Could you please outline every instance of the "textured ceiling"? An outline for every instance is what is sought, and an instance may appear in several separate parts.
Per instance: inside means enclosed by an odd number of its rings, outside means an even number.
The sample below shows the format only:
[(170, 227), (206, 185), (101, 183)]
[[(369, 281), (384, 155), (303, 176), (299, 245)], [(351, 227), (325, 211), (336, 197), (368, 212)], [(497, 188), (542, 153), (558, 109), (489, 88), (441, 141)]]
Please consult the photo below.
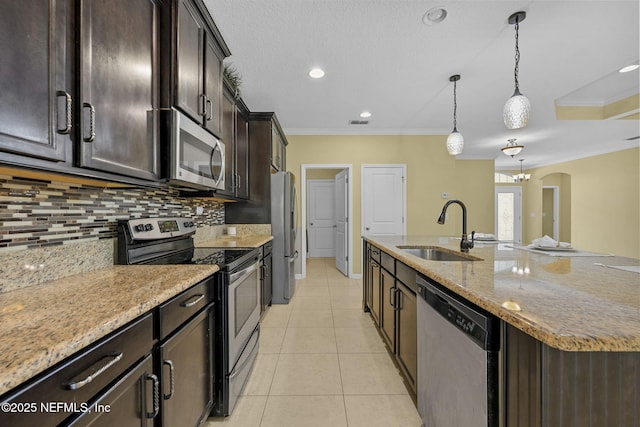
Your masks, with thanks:
[[(593, 103), (594, 95), (607, 102), (618, 99), (622, 94), (638, 93), (638, 70), (626, 75), (624, 81), (616, 79), (618, 68), (639, 61), (639, 1), (491, 1), (330, 0), (204, 0), (232, 53), (226, 61), (236, 66), (243, 78), (242, 97), (253, 111), (276, 111), (286, 134), (449, 134), (452, 128), (453, 88), (448, 76), (460, 73), (458, 85), (458, 128), (465, 138), (465, 147), (460, 159), (496, 159), (496, 169), (515, 169), (519, 167), (518, 158), (525, 158), (525, 167), (539, 166), (638, 146), (638, 140), (625, 141), (640, 134), (638, 120), (555, 120), (555, 103), (557, 99), (572, 100), (579, 95)], [(508, 15), (519, 10), (527, 11), (526, 20), (520, 24), (520, 89), (530, 99), (533, 111), (529, 126), (519, 130), (507, 130), (502, 121), (502, 105), (513, 92), (514, 27), (507, 22)], [(433, 6), (442, 6), (449, 12), (446, 20), (437, 25), (425, 26), (421, 17)], [(526, 147), (515, 160), (499, 152), (511, 137)], [(367, 125), (348, 125), (365, 109), (373, 113)], [(326, 76), (319, 80), (310, 79), (306, 73), (316, 65), (326, 70)], [(587, 93), (579, 92), (597, 83), (596, 88)]]

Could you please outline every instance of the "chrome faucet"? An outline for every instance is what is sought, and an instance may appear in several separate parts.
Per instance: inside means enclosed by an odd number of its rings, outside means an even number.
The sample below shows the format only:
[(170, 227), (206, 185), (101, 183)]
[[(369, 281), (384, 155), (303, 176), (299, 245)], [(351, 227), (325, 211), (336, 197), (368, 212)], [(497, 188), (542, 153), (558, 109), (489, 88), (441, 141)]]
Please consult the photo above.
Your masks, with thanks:
[(467, 252), (474, 247), (474, 239), (475, 231), (472, 231), (471, 236), (471, 240), (467, 240), (467, 212), (466, 207), (462, 201), (458, 200), (450, 200), (445, 204), (439, 217), (437, 221), (439, 225), (445, 223), (445, 215), (448, 208), (451, 204), (457, 204), (461, 206), (463, 215), (463, 224), (462, 237), (460, 247), (461, 252)]

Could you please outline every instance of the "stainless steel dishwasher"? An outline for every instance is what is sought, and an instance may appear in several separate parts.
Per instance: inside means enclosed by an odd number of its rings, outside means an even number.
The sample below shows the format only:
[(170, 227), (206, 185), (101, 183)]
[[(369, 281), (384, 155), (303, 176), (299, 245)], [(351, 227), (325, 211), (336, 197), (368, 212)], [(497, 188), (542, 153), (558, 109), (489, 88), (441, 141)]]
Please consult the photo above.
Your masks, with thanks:
[(496, 427), (500, 425), (499, 406), (499, 323), (498, 319), (429, 279), (418, 275), (417, 280), (419, 296), (417, 306), (418, 373), (417, 394), (418, 411), (425, 427), (461, 426), (470, 427)]

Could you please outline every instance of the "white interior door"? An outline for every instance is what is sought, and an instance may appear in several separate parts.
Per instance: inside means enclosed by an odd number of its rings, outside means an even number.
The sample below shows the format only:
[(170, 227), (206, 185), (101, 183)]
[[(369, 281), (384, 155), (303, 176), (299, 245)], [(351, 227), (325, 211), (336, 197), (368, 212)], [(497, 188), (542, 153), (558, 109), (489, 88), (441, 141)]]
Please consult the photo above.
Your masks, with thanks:
[(406, 165), (362, 165), (362, 190), (363, 198), (362, 203), (363, 227), (362, 234), (366, 236), (371, 235), (402, 235), (406, 234), (405, 216), (406, 204), (405, 175)]
[(496, 238), (501, 241), (512, 241), (518, 243), (522, 243), (522, 217), (521, 213), (522, 207), (522, 189), (518, 186), (496, 187), (496, 223), (495, 227), (496, 233)]
[(309, 257), (336, 257), (335, 236), (335, 207), (334, 184), (334, 180), (309, 180)]
[(335, 250), (336, 268), (345, 275), (348, 275), (347, 249), (348, 245), (347, 236), (347, 229), (348, 215), (347, 210), (348, 190), (347, 171), (345, 169), (336, 175), (334, 182), (335, 210), (335, 219), (336, 223), (335, 234)]

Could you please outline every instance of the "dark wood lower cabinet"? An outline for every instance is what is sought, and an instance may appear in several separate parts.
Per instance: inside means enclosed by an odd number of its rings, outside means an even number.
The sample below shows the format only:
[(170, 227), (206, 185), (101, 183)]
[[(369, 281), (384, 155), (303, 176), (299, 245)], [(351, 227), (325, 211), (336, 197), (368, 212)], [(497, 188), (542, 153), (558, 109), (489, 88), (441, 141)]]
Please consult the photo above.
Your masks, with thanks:
[(158, 373), (160, 371), (161, 397), (161, 425), (166, 427), (177, 426), (196, 426), (209, 414), (213, 401), (213, 388), (212, 343), (211, 334), (213, 330), (213, 309), (209, 307), (183, 326), (170, 338), (159, 347)]
[(401, 263), (368, 242), (364, 242), (363, 248), (365, 256), (363, 264), (363, 309), (370, 312), (372, 318), (378, 327), (380, 333), (390, 352), (395, 355), (395, 360), (403, 375), (409, 389), (415, 395), (417, 387), (417, 328), (416, 271)]
[(75, 427), (81, 426), (106, 427), (116, 426), (121, 427), (150, 427), (154, 425), (154, 418), (159, 408), (159, 401), (154, 398), (156, 389), (159, 389), (158, 379), (153, 373), (152, 355), (148, 355), (136, 365), (124, 376), (87, 407), (89, 410), (68, 425)]

